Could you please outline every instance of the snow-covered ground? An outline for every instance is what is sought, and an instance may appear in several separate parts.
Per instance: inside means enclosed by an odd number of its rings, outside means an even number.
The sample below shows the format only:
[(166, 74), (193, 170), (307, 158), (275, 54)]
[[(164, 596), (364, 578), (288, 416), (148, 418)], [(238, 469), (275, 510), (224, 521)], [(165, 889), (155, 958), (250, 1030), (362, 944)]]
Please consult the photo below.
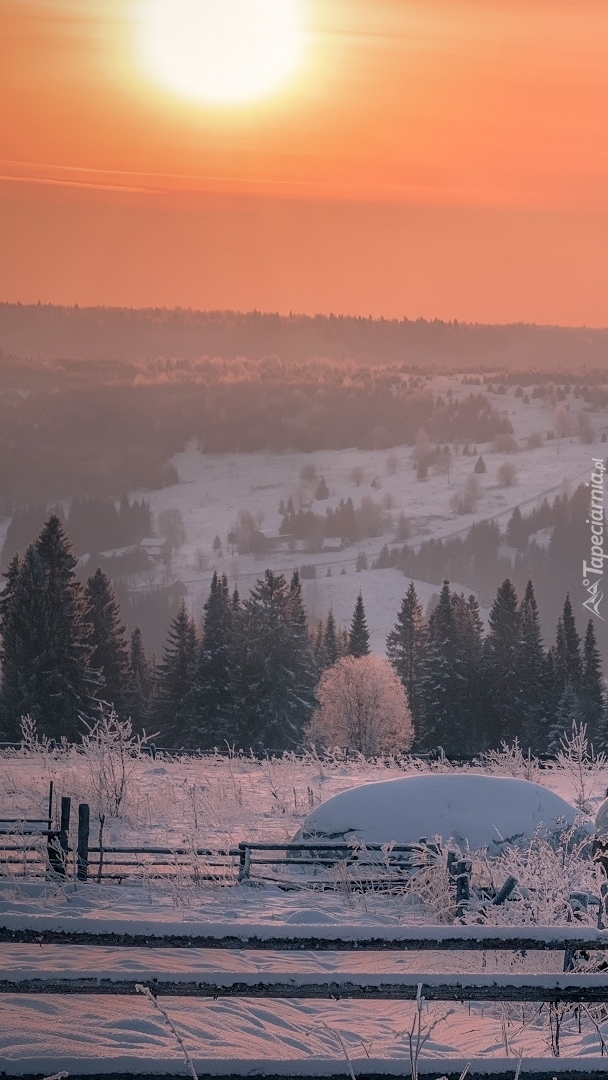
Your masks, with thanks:
[[(196, 884), (191, 876), (157, 882), (149, 878), (120, 885), (28, 883), (16, 875), (0, 882), (0, 925), (219, 935), (226, 926), (240, 933), (394, 934), (440, 923), (449, 931), (455, 917), (442, 866), (428, 874), (416, 892), (352, 893), (342, 886), (326, 893), (304, 889), (287, 892), (272, 884)], [(313, 808), (332, 796), (370, 781), (404, 777), (398, 762), (344, 761), (337, 755), (322, 762), (313, 757), (259, 762), (248, 758), (129, 759), (126, 793), (119, 813), (106, 823), (105, 843), (220, 845), (246, 839), (291, 839)], [(289, 1075), (345, 1061), (345, 1051), (360, 1072), (374, 1060), (402, 1063), (408, 1059), (407, 1035), (416, 1009), (408, 1002), (171, 999), (164, 1002), (200, 1072), (219, 1067), (280, 1069), (275, 1062), (296, 1062)], [(0, 979), (84, 975), (132, 978), (145, 982), (171, 974), (183, 979), (276, 973), (286, 978), (434, 974), (511, 974), (560, 975), (562, 953), (359, 953), (124, 949), (4, 944), (0, 950)], [(147, 1072), (178, 1069), (180, 1050), (153, 1005), (142, 997), (78, 997), (2, 994), (0, 998), (0, 1072), (51, 1072), (62, 1067), (77, 1072), (132, 1066)], [(551, 1039), (546, 1009), (533, 1006), (423, 1004), (423, 1031), (437, 1022), (424, 1045), (423, 1059), (447, 1070), (450, 1061), (523, 1054), (527, 1058), (551, 1055)], [(511, 871), (520, 879), (516, 898), (487, 915), (490, 924), (568, 924), (565, 900), (574, 891), (597, 893), (600, 882), (591, 863), (564, 849), (557, 857), (543, 840), (526, 852), (507, 852), (488, 864), (483, 852), (474, 854), (474, 882), (500, 884)], [(0, 758), (0, 815), (34, 817), (45, 813), (49, 779), (54, 781), (55, 793), (90, 802), (96, 831), (98, 765), (75, 751), (67, 753), (4, 754)], [(542, 769), (505, 754), (482, 771), (533, 779), (570, 802), (582, 797), (574, 769)], [(560, 1052), (565, 1056), (600, 1056), (600, 1039), (594, 1021), (568, 1014), (564, 1017)], [(587, 774), (589, 805), (595, 807), (607, 780), (603, 766)], [(406, 767), (422, 778), (429, 766), (411, 762)], [(597, 910), (591, 906), (583, 920), (593, 927)], [(433, 772), (461, 775), (440, 762)], [(604, 1038), (608, 1037), (605, 1020), (594, 1012)]]
[[(474, 521), (494, 519), (504, 526), (516, 505), (529, 512), (545, 495), (550, 498), (588, 479), (592, 456), (605, 456), (606, 446), (599, 441), (608, 424), (608, 409), (588, 412), (596, 441), (584, 446), (576, 435), (547, 441), (531, 450), (526, 441), (534, 432), (543, 436), (556, 427), (556, 407), (538, 398), (525, 405), (511, 386), (504, 395), (489, 395), (493, 407), (509, 416), (519, 449), (516, 454), (494, 453), (491, 444), (475, 444), (476, 452), (484, 457), (488, 471), (480, 477), (481, 497), (474, 513), (457, 516), (450, 503), (473, 470), (476, 457), (455, 453), (449, 475), (430, 469), (426, 482), (417, 481), (411, 447), (369, 451), (355, 449), (304, 453), (205, 454), (193, 441), (173, 459), (180, 483), (157, 491), (132, 493), (149, 499), (155, 516), (170, 507), (181, 510), (187, 539), (168, 567), (134, 577), (132, 586), (147, 589), (151, 584), (180, 579), (186, 586), (191, 613), (200, 618), (213, 570), (226, 574), (231, 586), (246, 594), (267, 565), (288, 574), (304, 563), (316, 566), (317, 579), (304, 581), (304, 593), (311, 621), (325, 617), (331, 605), (339, 625), (349, 625), (358, 592), (362, 590), (374, 651), (382, 652), (407, 584), (401, 574), (391, 570), (356, 572), (357, 555), (364, 552), (370, 565), (385, 543), (394, 542), (395, 530), (335, 552), (314, 553), (279, 551), (261, 557), (232, 554), (225, 540), (240, 510), (249, 510), (266, 534), (276, 534), (281, 523), (278, 504), (292, 496), (296, 509), (301, 502), (320, 514), (350, 497), (357, 507), (365, 495), (387, 508), (395, 523), (402, 512), (410, 523), (410, 544), (466, 533)], [(455, 400), (486, 389), (463, 384), (458, 377), (437, 376), (430, 385), (434, 393), (452, 392)], [(507, 461), (515, 464), (518, 482), (511, 488), (499, 486), (498, 468)], [(570, 394), (557, 408), (568, 406), (572, 425), (584, 403)], [(316, 502), (312, 497), (320, 476), (326, 480), (330, 499)], [(437, 588), (422, 581), (415, 584), (424, 606)], [(317, 469), (313, 483), (300, 478), (304, 467)], [(218, 535), (222, 543), (222, 555), (218, 557), (211, 546)]]

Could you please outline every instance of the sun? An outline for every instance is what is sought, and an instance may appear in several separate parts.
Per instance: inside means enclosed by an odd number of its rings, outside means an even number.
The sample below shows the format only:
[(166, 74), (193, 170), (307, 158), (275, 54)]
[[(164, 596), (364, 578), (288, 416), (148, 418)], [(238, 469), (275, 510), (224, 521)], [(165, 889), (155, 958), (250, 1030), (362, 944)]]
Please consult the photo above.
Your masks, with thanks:
[(304, 33), (301, 0), (142, 0), (139, 7), (139, 46), (145, 66), (150, 76), (166, 89), (186, 99), (209, 106), (239, 106), (266, 98), (282, 89), (297, 72), (302, 60)]

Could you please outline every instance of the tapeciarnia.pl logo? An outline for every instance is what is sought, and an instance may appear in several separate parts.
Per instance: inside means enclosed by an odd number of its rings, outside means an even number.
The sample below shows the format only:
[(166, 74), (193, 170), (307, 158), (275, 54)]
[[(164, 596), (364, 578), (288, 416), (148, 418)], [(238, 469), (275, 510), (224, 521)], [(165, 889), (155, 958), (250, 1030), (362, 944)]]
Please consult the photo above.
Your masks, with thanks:
[(590, 500), (589, 517), (585, 522), (590, 525), (591, 552), (590, 563), (583, 559), (583, 585), (589, 595), (583, 602), (582, 606), (602, 620), (605, 621), (599, 610), (603, 595), (602, 587), (603, 583), (604, 561), (608, 556), (603, 550), (604, 536), (604, 475), (606, 468), (602, 459), (592, 459), (594, 468), (588, 485), (590, 489)]

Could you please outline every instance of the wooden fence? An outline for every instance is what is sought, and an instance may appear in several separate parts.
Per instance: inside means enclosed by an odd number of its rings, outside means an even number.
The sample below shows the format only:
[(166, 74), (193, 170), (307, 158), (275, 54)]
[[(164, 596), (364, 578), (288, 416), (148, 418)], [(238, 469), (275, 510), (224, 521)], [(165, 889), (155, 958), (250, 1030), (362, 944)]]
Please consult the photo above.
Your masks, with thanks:
[[(426, 1001), (495, 1002), (608, 1003), (608, 981), (604, 974), (517, 975), (344, 974), (326, 974), (290, 971), (289, 976), (219, 971), (198, 979), (182, 971), (155, 978), (151, 959), (149, 973), (139, 969), (137, 977), (102, 972), (95, 976), (70, 975), (38, 977), (20, 968), (13, 975), (0, 979), (0, 994), (30, 994), (131, 995), (141, 983), (156, 997), (237, 998), (304, 1000), (414, 1000), (422, 995)], [(50, 920), (41, 915), (18, 925), (0, 926), (0, 942), (148, 948), (151, 958), (157, 949), (178, 948), (269, 950), (275, 953), (316, 950), (374, 952), (449, 950), (539, 950), (544, 951), (607, 950), (608, 932), (583, 928), (532, 927), (528, 928), (449, 927), (380, 928), (371, 935), (362, 933), (358, 928), (324, 928), (318, 938), (311, 928), (295, 934), (291, 928), (252, 928), (251, 934), (234, 925), (218, 926), (205, 933), (144, 933), (69, 931), (44, 927)], [(467, 1074), (470, 1080), (493, 1077), (512, 1080), (517, 1073), (523, 1080), (565, 1078), (608, 1080), (608, 1060), (586, 1057), (580, 1060), (551, 1059), (528, 1064), (512, 1059), (477, 1061)], [(396, 1062), (362, 1064), (358, 1076), (363, 1080), (393, 1075), (411, 1076), (407, 1059)], [(345, 1075), (338, 1062), (315, 1073), (315, 1062), (289, 1062), (283, 1076)], [(446, 1062), (428, 1060), (418, 1062), (418, 1075), (432, 1077), (459, 1075), (445, 1070)], [(242, 1061), (240, 1069), (221, 1072), (221, 1063), (215, 1062), (214, 1076), (247, 1076), (247, 1063)], [(104, 1074), (110, 1078), (143, 1075), (144, 1070), (127, 1072)], [(255, 1076), (275, 1075), (256, 1062)], [(79, 1072), (82, 1077), (99, 1073), (98, 1065)], [(3, 1076), (12, 1076), (4, 1067)]]
[[(52, 825), (53, 786), (51, 781), (48, 819), (0, 819), (0, 871), (3, 866), (14, 876), (44, 876), (49, 872), (63, 877), (74, 876), (77, 880), (118, 881), (146, 878), (190, 878), (195, 884), (204, 881), (247, 882), (253, 879), (275, 882), (285, 888), (311, 885), (317, 888), (349, 887), (354, 889), (399, 887), (415, 871), (441, 859), (439, 846), (423, 837), (418, 843), (388, 845), (316, 840), (293, 842), (243, 841), (233, 847), (105, 845), (101, 843), (90, 845), (90, 808), (85, 802), (78, 805), (77, 848), (69, 847), (71, 800), (67, 797), (61, 798), (61, 818), (57, 828)], [(470, 862), (457, 858), (456, 852), (447, 852), (447, 871), (454, 885), (457, 904), (466, 904), (470, 891)]]

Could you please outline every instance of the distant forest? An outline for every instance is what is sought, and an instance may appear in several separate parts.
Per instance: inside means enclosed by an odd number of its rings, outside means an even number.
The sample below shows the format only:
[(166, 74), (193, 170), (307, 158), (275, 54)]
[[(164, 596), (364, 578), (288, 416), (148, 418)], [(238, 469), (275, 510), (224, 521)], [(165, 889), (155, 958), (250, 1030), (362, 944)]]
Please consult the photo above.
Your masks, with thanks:
[(405, 363), (426, 370), (520, 369), (525, 370), (577, 370), (606, 367), (608, 360), (608, 329), (568, 328), (515, 324), (500, 326), (406, 319), (394, 320), (328, 315), (307, 316), (249, 312), (60, 307), (0, 303), (0, 349), (6, 356), (72, 359), (137, 360), (210, 357), (259, 359), (273, 355), (285, 362), (300, 362), (316, 357), (369, 364)]

